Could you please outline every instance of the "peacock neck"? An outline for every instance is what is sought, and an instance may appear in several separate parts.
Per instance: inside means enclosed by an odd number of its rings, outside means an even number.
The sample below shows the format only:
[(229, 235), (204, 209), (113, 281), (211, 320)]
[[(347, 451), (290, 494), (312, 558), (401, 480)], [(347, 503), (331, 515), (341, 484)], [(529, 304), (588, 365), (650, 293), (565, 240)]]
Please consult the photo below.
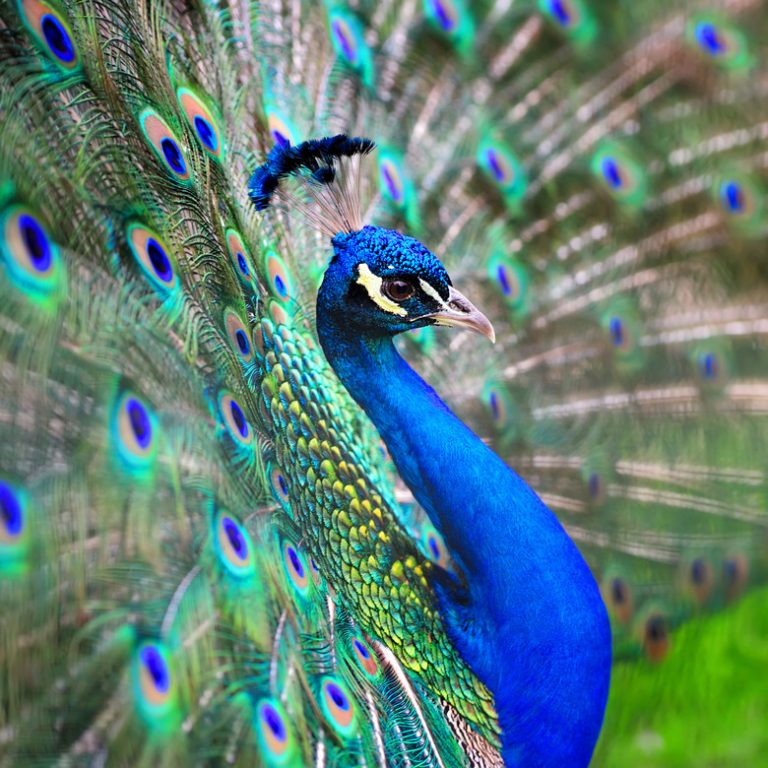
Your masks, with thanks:
[(318, 305), (318, 331), (325, 354), (345, 387), (373, 421), (387, 445), (398, 471), (443, 537), (463, 579), (455, 581), (441, 576), (433, 581), (450, 637), (472, 669), (493, 693), (502, 730), (502, 750), (506, 765), (587, 765), (602, 722), (610, 669), (610, 633), (602, 600), (586, 564), (554, 516), (525, 483), (450, 411), (437, 395), (402, 358), (389, 337), (366, 337), (336, 321), (334, 313), (323, 311), (322, 302)]

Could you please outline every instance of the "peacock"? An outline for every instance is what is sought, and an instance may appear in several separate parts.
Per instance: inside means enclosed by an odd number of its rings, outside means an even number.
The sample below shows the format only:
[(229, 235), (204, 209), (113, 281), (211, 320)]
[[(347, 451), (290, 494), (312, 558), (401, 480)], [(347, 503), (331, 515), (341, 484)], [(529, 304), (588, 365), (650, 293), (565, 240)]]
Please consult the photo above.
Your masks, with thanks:
[[(715, 610), (728, 617), (747, 588), (765, 582), (768, 557), (764, 448), (768, 434), (768, 273), (765, 258), (768, 163), (768, 15), (759, 0), (600, 3), (595, 0), (398, 0), (312, 3), (301, 0), (0, 0), (0, 765), (253, 766), (587, 766), (601, 731), (613, 664), (665, 665), (679, 625), (698, 627)], [(612, 698), (632, 693), (614, 676)]]

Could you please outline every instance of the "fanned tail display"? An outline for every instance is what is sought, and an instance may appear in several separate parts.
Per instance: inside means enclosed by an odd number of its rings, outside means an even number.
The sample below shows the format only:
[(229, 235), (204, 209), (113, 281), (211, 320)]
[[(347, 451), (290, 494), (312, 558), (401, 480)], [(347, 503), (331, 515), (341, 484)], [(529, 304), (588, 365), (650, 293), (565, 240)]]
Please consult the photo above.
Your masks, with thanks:
[[(402, 482), (377, 431), (340, 382), (319, 346), (314, 308), (334, 237), (372, 222), (419, 238), (444, 262), (453, 282), (494, 322), (497, 344), (429, 325), (402, 336), (398, 348), (462, 419), (529, 483), (557, 516), (592, 568), (611, 620), (614, 657), (662, 660), (683, 621), (728, 606), (767, 576), (768, 234), (768, 14), (760, 1), (603, 3), (590, 0), (359, 2), (144, 0), (0, 0), (0, 765), (502, 766), (502, 729), (491, 688), (458, 648), (439, 595), (463, 576), (443, 536)], [(494, 568), (515, 569), (514, 555)]]

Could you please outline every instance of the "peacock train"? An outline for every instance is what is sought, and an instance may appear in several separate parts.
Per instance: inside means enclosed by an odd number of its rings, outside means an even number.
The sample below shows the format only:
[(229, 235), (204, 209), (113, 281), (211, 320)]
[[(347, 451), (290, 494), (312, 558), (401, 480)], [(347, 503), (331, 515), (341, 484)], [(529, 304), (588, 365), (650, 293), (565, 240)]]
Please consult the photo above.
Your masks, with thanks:
[(768, 274), (768, 11), (760, 0), (686, 0), (603, 3), (596, 0), (324, 0), (0, 0), (0, 766), (249, 766), (405, 768), (758, 765), (765, 754), (767, 602)]

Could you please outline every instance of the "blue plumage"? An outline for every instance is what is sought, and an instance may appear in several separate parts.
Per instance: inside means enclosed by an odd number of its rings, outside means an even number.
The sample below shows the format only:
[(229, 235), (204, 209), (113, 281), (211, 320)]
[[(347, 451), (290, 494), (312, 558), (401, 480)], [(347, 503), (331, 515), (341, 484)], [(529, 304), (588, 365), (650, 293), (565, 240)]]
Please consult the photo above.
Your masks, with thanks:
[[(396, 351), (392, 338), (403, 331), (434, 324), (464, 326), (493, 337), (489, 322), (452, 286), (447, 270), (421, 242), (388, 229), (368, 225), (358, 231), (337, 233), (332, 240), (334, 252), (317, 298), (317, 328), (323, 351), (344, 385), (376, 425), (400, 473), (447, 544), (460, 576), (438, 571), (433, 582), (450, 637), (471, 669), (493, 692), (502, 730), (502, 754), (507, 765), (587, 765), (597, 739), (608, 694), (611, 652), (610, 627), (600, 593), (589, 568), (557, 520), (535, 493), (459, 420)], [(326, 161), (333, 162), (333, 154), (325, 151), (327, 141), (338, 147), (368, 146), (366, 140), (337, 138), (302, 144), (293, 150), (277, 145), (251, 179), (251, 197), (257, 207), (266, 207), (281, 178), (311, 166), (324, 151)]]
[[(533, 491), (445, 406), (436, 393), (412, 370), (395, 349), (392, 336), (407, 329), (441, 321), (452, 302), (468, 315), (480, 314), (453, 289), (442, 265), (420, 242), (389, 230), (368, 226), (360, 232), (340, 235), (333, 239), (334, 254), (318, 296), (317, 323), (322, 349), (343, 383), (378, 428), (403, 479), (446, 542), (460, 574), (458, 579), (443, 571), (435, 577), (435, 587), (450, 636), (467, 663), (494, 694), (502, 730), (502, 753), (507, 765), (587, 765), (598, 735), (608, 691), (611, 645), (607, 616), (596, 584), (585, 562), (558, 522)], [(413, 292), (399, 303), (386, 295), (386, 280), (396, 280), (411, 287)]]

